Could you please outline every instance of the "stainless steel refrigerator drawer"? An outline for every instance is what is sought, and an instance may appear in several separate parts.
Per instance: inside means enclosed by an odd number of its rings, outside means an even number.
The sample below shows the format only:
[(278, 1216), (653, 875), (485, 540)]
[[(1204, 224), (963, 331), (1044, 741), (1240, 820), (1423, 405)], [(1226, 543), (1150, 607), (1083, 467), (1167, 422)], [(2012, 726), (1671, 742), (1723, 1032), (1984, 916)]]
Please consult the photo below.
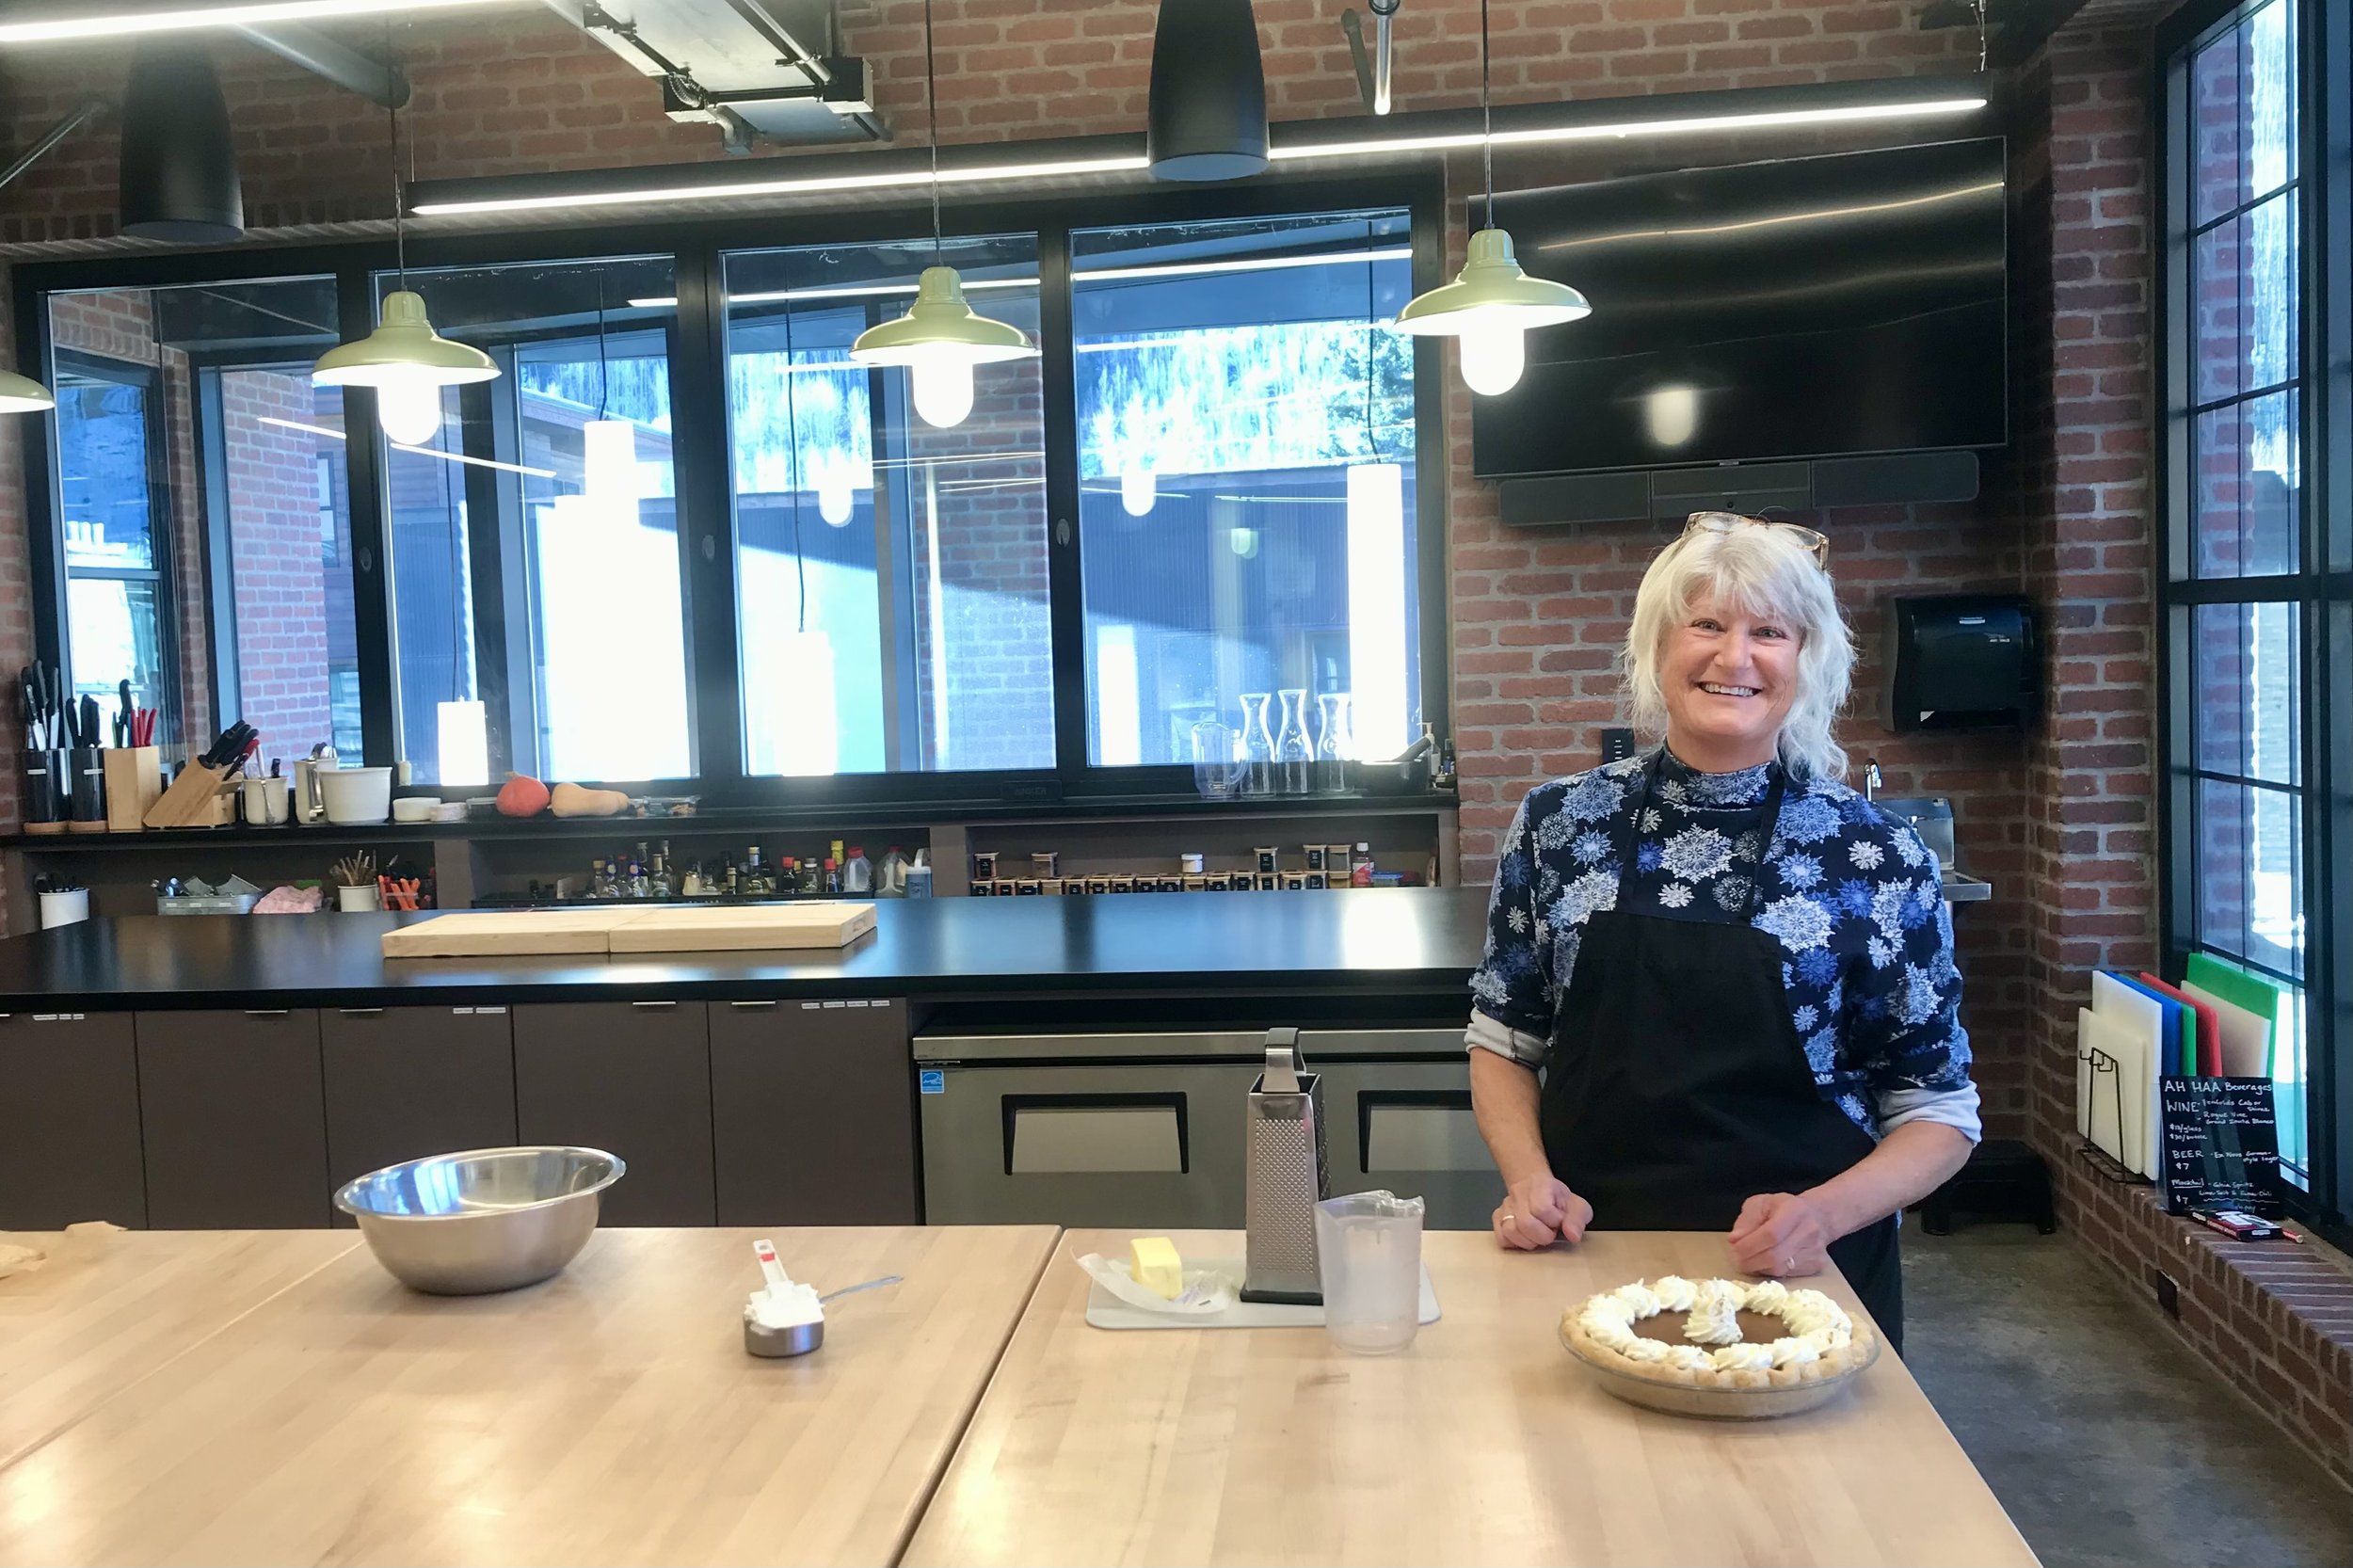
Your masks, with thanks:
[(1382, 1189), (1425, 1199), (1425, 1224), (1433, 1229), (1488, 1229), (1504, 1187), (1478, 1130), (1469, 1099), (1467, 1064), (1459, 1056), (1444, 1063), (1338, 1064), (1323, 1069), (1331, 1188), (1335, 1193)]
[(1112, 1067), (1057, 1064), (949, 1066), (926, 1070), (920, 1100), (927, 1222), (934, 1224), (1048, 1223), (1076, 1227), (1241, 1227), (1244, 1215), (1243, 1111), (1258, 1064), (1210, 1063)]

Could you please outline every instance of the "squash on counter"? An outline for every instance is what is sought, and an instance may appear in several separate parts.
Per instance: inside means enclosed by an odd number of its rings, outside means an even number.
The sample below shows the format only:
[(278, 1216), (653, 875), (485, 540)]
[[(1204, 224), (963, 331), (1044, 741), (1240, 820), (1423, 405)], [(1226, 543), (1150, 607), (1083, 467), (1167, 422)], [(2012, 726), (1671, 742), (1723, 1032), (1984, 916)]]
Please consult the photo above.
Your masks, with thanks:
[(622, 792), (607, 790), (591, 790), (569, 782), (555, 784), (551, 794), (551, 805), (553, 814), (559, 818), (610, 816), (624, 812), (629, 808), (629, 797)]
[(546, 784), (535, 777), (511, 773), (496, 796), (496, 807), (500, 813), (511, 818), (529, 818), (547, 808), (551, 801), (551, 792)]

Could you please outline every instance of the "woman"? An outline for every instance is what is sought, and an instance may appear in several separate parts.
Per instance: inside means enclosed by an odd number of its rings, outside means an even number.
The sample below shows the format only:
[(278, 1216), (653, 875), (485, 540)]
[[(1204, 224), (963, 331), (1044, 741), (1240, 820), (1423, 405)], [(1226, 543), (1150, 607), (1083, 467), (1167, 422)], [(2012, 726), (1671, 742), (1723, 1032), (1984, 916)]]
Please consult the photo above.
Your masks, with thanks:
[(1580, 1239), (1588, 1228), (1724, 1230), (1733, 1267), (1751, 1273), (1800, 1277), (1838, 1264), (1891, 1342), (1901, 1349), (1901, 1305), (1895, 1215), (1958, 1171), (1980, 1131), (1938, 865), (1915, 833), (1848, 789), (1831, 724), (1847, 697), (1855, 655), (1825, 568), (1828, 540), (1809, 528), (1704, 512), (1653, 563), (1641, 584), (1624, 661), (1637, 727), (1664, 740), (1655, 750), (1530, 791), (1502, 844), (1468, 1038), (1474, 1110), (1508, 1191), (1493, 1220), (1501, 1245), (1527, 1250)]

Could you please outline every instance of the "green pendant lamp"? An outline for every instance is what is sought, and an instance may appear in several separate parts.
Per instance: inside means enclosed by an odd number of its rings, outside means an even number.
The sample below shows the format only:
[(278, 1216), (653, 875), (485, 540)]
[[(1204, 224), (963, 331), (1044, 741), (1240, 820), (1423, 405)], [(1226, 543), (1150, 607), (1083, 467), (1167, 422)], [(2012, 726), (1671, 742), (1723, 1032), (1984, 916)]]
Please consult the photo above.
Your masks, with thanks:
[(37, 381), (13, 372), (0, 370), (0, 414), (44, 411), (55, 408), (55, 397), (48, 389)]
[[(440, 337), (431, 324), (423, 296), (406, 287), (404, 199), (399, 178), (399, 122), (396, 109), (388, 112), (393, 169), (396, 263), (401, 287), (383, 298), (378, 326), (364, 339), (340, 344), (316, 360), (312, 376), (314, 386), (364, 387), (376, 392), (378, 424), (395, 444), (422, 445), (438, 434), (442, 419), (442, 392), (449, 387), (494, 379), (501, 374), (495, 361), (481, 349)], [(389, 21), (386, 26), (386, 58), (392, 58)]]
[(1527, 275), (1516, 261), (1509, 232), (1493, 225), (1492, 120), (1489, 86), (1488, 8), (1481, 0), (1481, 103), (1486, 227), (1470, 235), (1465, 264), (1453, 281), (1413, 298), (1399, 314), (1394, 329), (1414, 335), (1449, 336), (1461, 340), (1461, 368), (1466, 384), (1478, 394), (1496, 395), (1510, 390), (1519, 379), (1525, 365), (1525, 333), (1529, 329), (1579, 320), (1593, 312), (1588, 299), (1573, 287)]
[(938, 258), (944, 256), (937, 175), (936, 106), (932, 39), (932, 5), (924, 0), (927, 103), (931, 125), (932, 199), (936, 264), (920, 273), (916, 300), (904, 316), (869, 328), (855, 340), (849, 354), (856, 362), (880, 366), (899, 365), (910, 369), (912, 400), (919, 416), (936, 428), (957, 425), (969, 414), (974, 396), (973, 371), (977, 365), (1032, 357), (1035, 350), (1020, 328), (975, 313), (966, 299), (960, 274)]

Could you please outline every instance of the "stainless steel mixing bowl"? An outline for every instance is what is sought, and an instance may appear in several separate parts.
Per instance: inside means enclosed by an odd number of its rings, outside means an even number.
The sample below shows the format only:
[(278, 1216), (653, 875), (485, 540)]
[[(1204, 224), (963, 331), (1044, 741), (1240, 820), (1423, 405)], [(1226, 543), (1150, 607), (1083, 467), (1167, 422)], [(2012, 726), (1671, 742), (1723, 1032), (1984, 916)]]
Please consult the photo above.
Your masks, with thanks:
[(542, 1281), (560, 1272), (583, 1247), (598, 1224), (600, 1192), (626, 1174), (626, 1162), (611, 1153), (585, 1147), (529, 1146), (462, 1151), (406, 1161), (354, 1179), (334, 1194), (335, 1206), (353, 1217), (380, 1264), (413, 1289), (437, 1294), (476, 1294), (507, 1290)]

